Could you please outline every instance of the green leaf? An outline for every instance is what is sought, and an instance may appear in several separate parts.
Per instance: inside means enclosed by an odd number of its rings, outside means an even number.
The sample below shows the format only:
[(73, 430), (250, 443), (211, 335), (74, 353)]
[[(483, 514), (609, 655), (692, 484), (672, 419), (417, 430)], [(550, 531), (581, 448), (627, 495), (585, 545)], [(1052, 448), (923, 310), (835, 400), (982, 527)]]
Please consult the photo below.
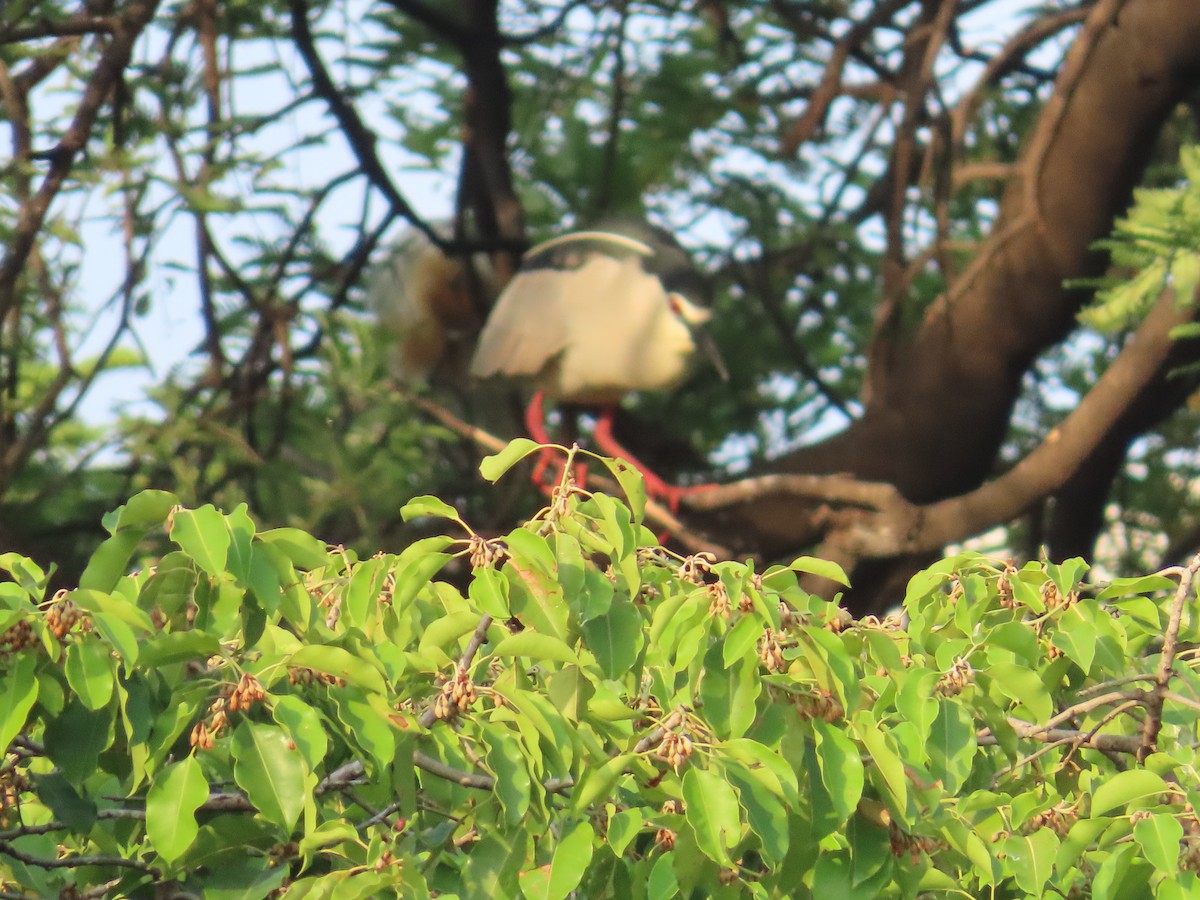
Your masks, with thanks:
[(705, 855), (721, 865), (730, 866), (733, 862), (728, 851), (740, 841), (742, 829), (738, 799), (732, 785), (713, 771), (689, 767), (682, 780), (682, 791), (686, 806), (685, 811), (687, 821), (695, 833), (697, 844)]
[(1180, 843), (1183, 838), (1183, 827), (1175, 816), (1167, 813), (1154, 813), (1146, 818), (1139, 819), (1133, 826), (1133, 836), (1140, 846), (1146, 859), (1158, 870), (1169, 875), (1179, 869)]
[(446, 564), (453, 557), (432, 548), (443, 548), (449, 545), (450, 539), (444, 536), (429, 538), (418, 541), (406, 548), (397, 561), (395, 569), (396, 587), (393, 597), (393, 606), (398, 609), (406, 609), (422, 590), (428, 586), (433, 578)]
[(1134, 578), (1115, 578), (1096, 596), (1096, 600), (1111, 600), (1120, 596), (1136, 596), (1150, 594), (1156, 594), (1162, 590), (1166, 592), (1173, 592), (1177, 588), (1177, 584), (1164, 575), (1140, 575)]
[(526, 829), (518, 829), (510, 832), (491, 830), (475, 843), (461, 872), (459, 896), (465, 900), (491, 900), (502, 897), (514, 897), (518, 890), (518, 873), (525, 863), (529, 850), (530, 835)]
[(107, 705), (112, 696), (114, 685), (114, 674), (110, 651), (106, 646), (94, 640), (82, 640), (71, 643), (66, 649), (65, 671), (68, 682), (86, 708), (97, 711)]
[(72, 830), (87, 833), (96, 822), (98, 809), (96, 803), (89, 797), (81, 795), (78, 791), (61, 772), (56, 771), (44, 776), (38, 776), (34, 779), (38, 796), (42, 803), (53, 813), (55, 818)]
[(726, 669), (722, 665), (723, 645), (714, 643), (709, 648), (704, 660), (705, 673), (700, 685), (700, 693), (710, 725), (721, 738), (742, 737), (757, 717), (757, 702), (762, 690), (758, 660), (744, 657)]
[(643, 648), (645, 639), (644, 630), (645, 622), (640, 611), (624, 596), (618, 599), (614, 598), (607, 613), (596, 617), (585, 623), (582, 628), (583, 635), (587, 648), (594, 654), (599, 665), (606, 677), (615, 679), (632, 670)]
[(1004, 846), (1007, 866), (1012, 873), (1018, 885), (1030, 896), (1043, 896), (1043, 888), (1053, 872), (1055, 857), (1059, 847), (1059, 839), (1050, 828), (1041, 828), (1028, 835), (1013, 835), (1005, 841)]
[(39, 684), (35, 674), (37, 663), (37, 656), (30, 651), (18, 655), (5, 676), (3, 690), (0, 690), (0, 752), (6, 751), (12, 741), (24, 728), (28, 714), (38, 696)]
[(425, 516), (443, 518), (461, 522), (461, 518), (455, 508), (436, 497), (428, 495), (424, 495), (412, 499), (401, 508), (400, 513), (402, 520), (406, 522), (416, 518)]
[(529, 627), (543, 634), (551, 635), (566, 643), (571, 637), (568, 627), (569, 609), (554, 573), (555, 558), (545, 539), (523, 529), (516, 529), (505, 538), (511, 554), (502, 571), (509, 580), (512, 611)]
[(127, 529), (147, 529), (164, 524), (171, 511), (180, 502), (175, 494), (159, 490), (148, 489), (140, 492), (128, 500), (126, 504), (118, 508), (113, 515), (113, 533)]
[(510, 442), (506, 448), (498, 453), (484, 458), (479, 467), (480, 474), (489, 482), (495, 482), (501, 477), (514, 465), (530, 454), (538, 450), (540, 445), (528, 438), (519, 438)]
[(674, 869), (675, 857), (674, 852), (665, 852), (655, 862), (647, 881), (646, 894), (647, 900), (669, 900), (679, 895), (679, 887), (677, 877)]
[(474, 631), (480, 625), (481, 617), (477, 612), (463, 611), (450, 614), (434, 621), (421, 634), (418, 652), (427, 656), (432, 648), (446, 651), (463, 636)]
[(858, 747), (839, 728), (816, 718), (813, 722), (816, 750), (823, 783), (833, 804), (839, 823), (845, 821), (856, 808), (864, 787), (864, 768)]
[(988, 667), (988, 675), (996, 689), (1011, 700), (1019, 707), (1025, 707), (1035, 721), (1050, 718), (1051, 711), (1054, 707), (1048, 691), (1036, 672), (1031, 671), (1027, 666), (1014, 664), (1014, 662), (995, 662)]
[(194, 813), (209, 798), (209, 785), (194, 754), (165, 768), (155, 779), (148, 792), (146, 803), (146, 834), (158, 854), (169, 863), (174, 862), (194, 843), (199, 829)]
[(500, 657), (528, 657), (533, 660), (549, 660), (575, 664), (579, 663), (578, 655), (562, 641), (552, 636), (527, 630), (506, 637), (499, 641), (492, 650), (492, 655)]
[(93, 612), (92, 620), (97, 630), (104, 639), (118, 652), (125, 664), (127, 673), (136, 664), (139, 652), (139, 646), (136, 635), (126, 622), (116, 615), (106, 612)]
[(757, 617), (751, 614), (743, 614), (726, 635), (722, 651), (722, 663), (725, 668), (729, 668), (734, 662), (740, 660), (751, 652), (764, 632), (764, 627)]
[(197, 563), (204, 572), (215, 579), (225, 571), (231, 538), (223, 516), (211, 505), (206, 505), (194, 510), (176, 509), (171, 519), (170, 535), (183, 551)]
[(365, 697), (358, 690), (347, 688), (338, 692), (335, 700), (338, 720), (345, 726), (346, 732), (354, 744), (361, 748), (374, 762), (379, 769), (383, 769), (391, 763), (396, 753), (396, 731), (390, 721), (391, 712), (383, 699), (375, 696)]
[(299, 851), (301, 855), (307, 857), (322, 849), (345, 843), (353, 844), (358, 841), (358, 833), (354, 826), (348, 822), (340, 821), (328, 821), (323, 823), (315, 830), (307, 834), (299, 843)]
[(789, 568), (795, 571), (816, 575), (843, 585), (849, 587), (850, 582), (844, 570), (838, 563), (807, 556), (802, 556), (797, 558), (790, 564)]
[(1152, 896), (1154, 892), (1149, 889), (1148, 880), (1153, 869), (1137, 858), (1138, 847), (1133, 842), (1114, 848), (1096, 871), (1092, 884), (1091, 900), (1138, 900)]
[(234, 779), (264, 818), (290, 833), (303, 807), (307, 795), (306, 784), (306, 768), (303, 756), (281, 729), (275, 726), (244, 721), (234, 730), (231, 751), (234, 761)]
[(931, 769), (947, 792), (956, 793), (971, 774), (977, 747), (976, 732), (971, 712), (961, 704), (944, 699), (938, 701), (939, 713), (929, 732), (927, 746)]
[(141, 666), (147, 669), (151, 669), (172, 663), (198, 659), (206, 659), (221, 652), (220, 641), (214, 636), (195, 631), (176, 632), (162, 633), (142, 644), (139, 656)]
[(898, 686), (895, 702), (897, 711), (902, 715), (904, 721), (910, 723), (919, 734), (927, 734), (938, 713), (938, 705), (933, 689), (940, 676), (938, 672), (927, 669), (900, 670), (894, 674)]
[(794, 769), (779, 753), (759, 742), (745, 738), (737, 738), (717, 745), (718, 749), (731, 760), (735, 761), (746, 769), (754, 777), (766, 785), (790, 807), (796, 808), (800, 803), (798, 778)]
[(484, 726), (482, 738), (487, 748), (485, 759), (488, 768), (496, 778), (495, 793), (501, 804), (504, 823), (510, 827), (520, 825), (529, 807), (532, 779), (518, 740), (503, 727)]
[(1124, 806), (1135, 800), (1162, 793), (1168, 790), (1166, 783), (1160, 775), (1146, 769), (1131, 769), (1115, 774), (1103, 781), (1093, 792), (1091, 806), (1091, 816), (1102, 815), (1110, 810)]
[(126, 530), (106, 539), (93, 553), (80, 577), (79, 587), (107, 592), (113, 589), (121, 577), (127, 573), (129, 562), (135, 550), (145, 535), (143, 531)]
[(51, 759), (72, 783), (81, 784), (96, 770), (100, 753), (111, 745), (113, 738), (114, 715), (110, 708), (93, 711), (86, 708), (81, 702), (70, 699), (60, 714), (46, 723), (44, 735), (47, 752)]
[(315, 770), (325, 756), (328, 746), (328, 739), (322, 719), (318, 711), (297, 696), (285, 695), (276, 699), (272, 712), (274, 718), (287, 733), (304, 757), (310, 770)]
[(786, 856), (790, 840), (787, 811), (776, 794), (767, 787), (763, 780), (757, 779), (739, 767), (731, 766), (727, 768), (727, 775), (737, 791), (740, 805), (745, 812), (750, 829), (759, 840), (764, 856), (776, 864), (781, 863)]
[(618, 857), (622, 857), (630, 843), (637, 837), (646, 822), (644, 810), (635, 806), (616, 813), (609, 817), (606, 839), (614, 854)]
[(884, 789), (889, 807), (902, 823), (908, 822), (909, 786), (903, 761), (893, 748), (893, 744), (872, 717), (866, 711), (859, 711), (852, 719), (854, 730), (865, 747), (882, 782), (879, 786)]
[(492, 568), (475, 569), (468, 590), (468, 595), (481, 611), (499, 620), (507, 619), (512, 614), (509, 598), (509, 582), (500, 572)]
[(277, 528), (258, 534), (260, 541), (282, 551), (297, 568), (310, 571), (325, 566), (331, 560), (325, 543), (297, 528)]
[(615, 459), (602, 456), (600, 458), (618, 483), (625, 497), (632, 515), (632, 520), (635, 524), (641, 522), (644, 518), (647, 495), (644, 476), (632, 463), (623, 459)]
[(602, 766), (585, 768), (578, 780), (572, 795), (570, 810), (574, 814), (581, 814), (587, 812), (593, 804), (608, 796), (617, 779), (625, 772), (638, 756), (632, 753), (625, 753), (608, 760)]
[(551, 864), (521, 873), (521, 892), (529, 900), (564, 900), (578, 885), (586, 872), (592, 857), (594, 833), (588, 821), (578, 823), (556, 847)]
[(1090, 673), (1097, 650), (1098, 633), (1093, 624), (1076, 612), (1078, 604), (1065, 611), (1058, 627), (1051, 636), (1051, 643), (1082, 669), (1085, 674)]

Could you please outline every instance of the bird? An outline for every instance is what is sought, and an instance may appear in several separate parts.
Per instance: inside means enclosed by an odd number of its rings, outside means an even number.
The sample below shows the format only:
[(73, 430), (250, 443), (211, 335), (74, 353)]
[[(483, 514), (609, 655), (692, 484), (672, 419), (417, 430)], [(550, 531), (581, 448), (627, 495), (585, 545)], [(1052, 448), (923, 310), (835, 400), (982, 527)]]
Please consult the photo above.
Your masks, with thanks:
[(729, 377), (711, 336), (702, 328), (711, 318), (709, 285), (685, 251), (668, 232), (639, 221), (605, 224), (555, 237), (530, 249), (485, 321), (470, 367), (470, 374), (481, 379), (497, 376), (528, 381), (536, 391), (525, 415), (527, 431), (540, 443), (549, 443), (544, 421), (544, 400), (596, 406), (599, 410), (592, 436), (601, 451), (625, 459), (642, 472), (649, 495), (663, 498), (675, 509), (685, 490), (668, 484), (619, 444), (611, 432), (615, 406), (632, 391), (666, 390), (677, 385), (689, 374), (698, 348), (709, 357), (724, 380)]
[(469, 257), (447, 255), (422, 232), (414, 230), (403, 235), (380, 262), (373, 267), (367, 278), (367, 303), (394, 338), (390, 360), (393, 373), (400, 383), (413, 387), (425, 385), (434, 380), (465, 382), (465, 371), (484, 317), (482, 311), (497, 297), (496, 277), (486, 254), (476, 253)]

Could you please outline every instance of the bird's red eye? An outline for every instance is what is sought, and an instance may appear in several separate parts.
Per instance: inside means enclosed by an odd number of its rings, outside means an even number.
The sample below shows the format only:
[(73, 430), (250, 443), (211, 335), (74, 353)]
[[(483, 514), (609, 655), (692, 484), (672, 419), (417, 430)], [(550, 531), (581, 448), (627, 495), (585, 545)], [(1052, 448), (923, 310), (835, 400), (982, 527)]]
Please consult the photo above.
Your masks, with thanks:
[(676, 294), (670, 294), (668, 299), (670, 308), (673, 313), (679, 316), (683, 316), (683, 311), (679, 296)]

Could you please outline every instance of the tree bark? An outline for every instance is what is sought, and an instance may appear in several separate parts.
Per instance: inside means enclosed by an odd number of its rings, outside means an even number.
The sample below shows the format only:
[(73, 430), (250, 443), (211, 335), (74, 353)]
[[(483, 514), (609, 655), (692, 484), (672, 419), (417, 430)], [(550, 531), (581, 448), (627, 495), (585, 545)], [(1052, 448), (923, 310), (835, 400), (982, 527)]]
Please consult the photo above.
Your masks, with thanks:
[[(1125, 209), (1167, 116), (1200, 79), (1200, 4), (1192, 0), (1100, 0), (1069, 53), (1053, 95), (1023, 147), (1021, 160), (1005, 190), (995, 228), (970, 267), (928, 309), (910, 333), (885, 332), (872, 353), (864, 415), (840, 434), (777, 461), (773, 472), (848, 473), (859, 479), (891, 483), (911, 502), (925, 504), (964, 494), (981, 485), (992, 470), (1025, 372), (1037, 354), (1066, 337), (1088, 292), (1064, 287), (1064, 280), (1099, 275), (1107, 260), (1091, 244), (1110, 233), (1115, 217)], [(796, 524), (803, 514), (794, 498), (774, 495), (723, 511), (710, 526), (723, 535), (742, 535), (745, 545), (769, 556), (787, 554), (812, 537)], [(859, 610), (901, 599), (857, 596), (852, 604)]]

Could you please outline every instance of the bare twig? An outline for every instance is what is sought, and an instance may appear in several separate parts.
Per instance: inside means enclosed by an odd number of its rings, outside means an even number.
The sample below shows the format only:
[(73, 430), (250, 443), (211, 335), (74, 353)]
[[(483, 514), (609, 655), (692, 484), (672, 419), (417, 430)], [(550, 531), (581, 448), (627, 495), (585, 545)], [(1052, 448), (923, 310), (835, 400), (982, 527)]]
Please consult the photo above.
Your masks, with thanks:
[[(308, 6), (305, 0), (289, 0), (293, 38), (311, 76), (315, 92), (326, 102), (370, 183), (384, 195), (393, 209), (439, 248), (447, 249), (446, 243), (428, 223), (422, 219), (394, 185), (375, 149), (376, 135), (367, 127), (350, 101), (335, 85), (318, 52), (308, 21)], [(421, 3), (396, 4), (411, 13), (416, 8), (424, 9), (431, 15), (436, 15)]]
[(1141, 743), (1138, 750), (1138, 761), (1142, 762), (1157, 749), (1157, 738), (1162, 726), (1162, 713), (1164, 700), (1172, 674), (1184, 606), (1192, 592), (1192, 583), (1200, 567), (1200, 553), (1187, 565), (1173, 599), (1156, 674), (1154, 687), (1146, 693), (1146, 707), (1147, 713), (1142, 730)]

